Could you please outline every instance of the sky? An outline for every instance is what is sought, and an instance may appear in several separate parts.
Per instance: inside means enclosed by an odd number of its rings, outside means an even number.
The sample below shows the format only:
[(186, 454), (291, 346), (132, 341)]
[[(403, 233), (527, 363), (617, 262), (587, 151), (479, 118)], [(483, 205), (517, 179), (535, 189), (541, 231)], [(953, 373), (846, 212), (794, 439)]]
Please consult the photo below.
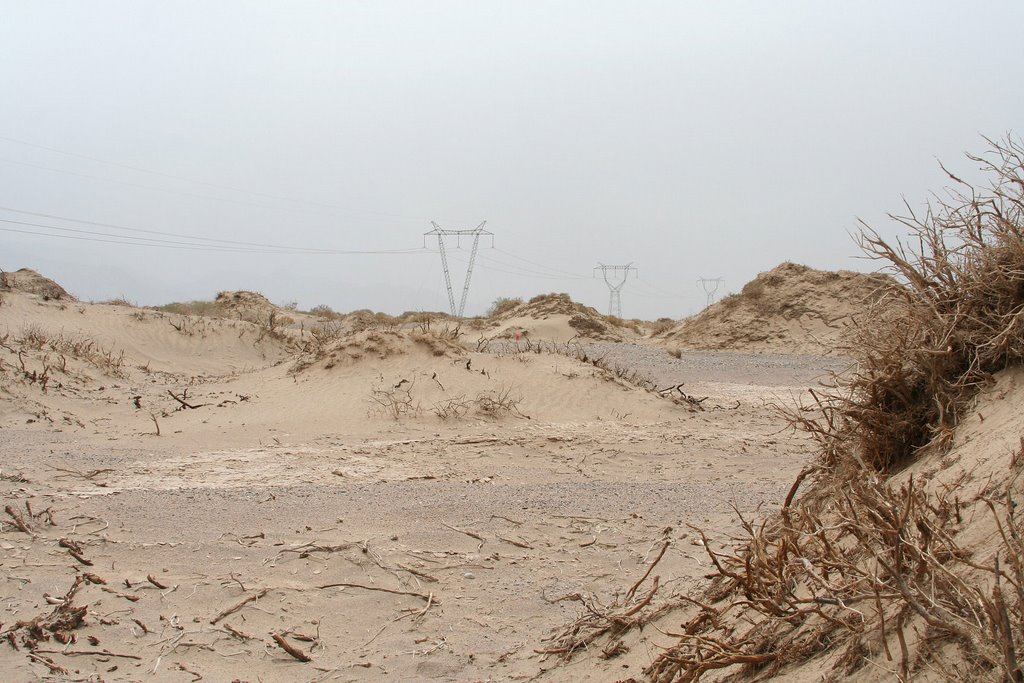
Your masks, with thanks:
[[(853, 237), (861, 219), (890, 239), (905, 232), (886, 215), (919, 208), (947, 184), (938, 161), (969, 180), (977, 169), (963, 154), (986, 150), (985, 139), (1020, 133), (1024, 102), (1023, 2), (609, 2), (598, 0), (538, 2), (174, 0), (91, 1), (0, 0), (0, 269), (32, 267), (87, 301), (124, 297), (143, 306), (213, 297), (221, 290), (255, 289), (277, 303), (388, 311), (447, 310), (448, 297), (432, 221), (445, 230), (471, 230), (486, 220), (466, 303), (466, 314), (482, 314), (495, 299), (560, 291), (607, 312), (610, 289), (594, 268), (599, 264), (636, 266), (620, 291), (623, 317), (678, 318), (698, 312), (707, 300), (699, 278), (720, 279), (719, 298), (786, 260), (822, 269), (876, 270), (880, 264), (862, 258)], [(474, 239), (445, 237), (457, 306)]]

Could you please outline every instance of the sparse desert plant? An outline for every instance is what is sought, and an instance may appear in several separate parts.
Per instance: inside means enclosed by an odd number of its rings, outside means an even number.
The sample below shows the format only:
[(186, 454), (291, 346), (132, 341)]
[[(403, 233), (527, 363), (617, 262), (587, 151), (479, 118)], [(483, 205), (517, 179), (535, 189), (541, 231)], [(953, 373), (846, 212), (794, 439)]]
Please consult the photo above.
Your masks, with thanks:
[(562, 301), (570, 304), (573, 301), (568, 293), (549, 293), (547, 294), (542, 294), (532, 297), (529, 301), (530, 304), (534, 304), (554, 300)]
[(343, 317), (335, 311), (330, 306), (323, 304), (315, 306), (309, 310), (309, 314), (313, 315), (320, 318), (329, 319), (336, 319)]
[(740, 304), (742, 300), (739, 294), (733, 293), (725, 296), (718, 302), (719, 306), (724, 310), (728, 311), (734, 309)]
[(490, 318), (495, 318), (510, 311), (523, 304), (523, 299), (516, 297), (500, 297), (494, 301), (488, 310), (485, 317)]
[(372, 412), (397, 420), (403, 417), (420, 415), (421, 405), (413, 398), (412, 391), (416, 380), (401, 379), (397, 384), (391, 385), (376, 386), (371, 389), (370, 398), (372, 406)]
[(454, 397), (435, 402), (430, 409), (438, 417), (443, 420), (456, 419), (463, 417), (468, 413), (471, 407), (471, 402), (463, 395)]
[(102, 304), (115, 306), (128, 307), (135, 308), (136, 304), (130, 301), (124, 296), (120, 296), (115, 298), (100, 302)]
[[(12, 341), (21, 347), (21, 351), (45, 351), (42, 375), (47, 375), (51, 366), (49, 353), (57, 353), (60, 359), (59, 365), (53, 365), (52, 368), (67, 373), (67, 356), (82, 360), (109, 375), (119, 377), (124, 376), (124, 351), (119, 351), (112, 347), (105, 347), (93, 338), (82, 335), (67, 335), (63, 333), (52, 334), (37, 324), (30, 324), (22, 327), (18, 336)], [(23, 371), (27, 373), (23, 358), (20, 355)], [(13, 350), (4, 337), (4, 346)]]
[(338, 320), (324, 320), (308, 328), (311, 337), (311, 341), (308, 346), (308, 350), (318, 357), (322, 355), (331, 344), (344, 336), (345, 330), (343, 325)]
[(172, 317), (167, 320), (168, 324), (180, 333), (186, 336), (198, 336), (205, 339), (209, 331), (209, 322), (207, 316), (183, 314), (176, 317)]
[(33, 350), (42, 350), (46, 345), (52, 336), (39, 325), (34, 323), (23, 326), (20, 330), (19, 336), (14, 340), (25, 348)]
[(505, 416), (515, 416), (530, 419), (527, 415), (523, 414), (519, 408), (524, 398), (517, 392), (513, 386), (503, 386), (499, 389), (479, 393), (473, 402), (477, 412), (490, 417), (499, 418)]
[(174, 302), (156, 307), (155, 310), (167, 313), (182, 315), (216, 317), (224, 317), (227, 313), (226, 309), (219, 303), (215, 301), (201, 300), (195, 300), (187, 302)]
[(606, 326), (594, 319), (590, 317), (582, 315), (575, 315), (569, 319), (568, 323), (576, 332), (582, 336), (591, 337), (597, 337), (603, 335), (607, 332)]

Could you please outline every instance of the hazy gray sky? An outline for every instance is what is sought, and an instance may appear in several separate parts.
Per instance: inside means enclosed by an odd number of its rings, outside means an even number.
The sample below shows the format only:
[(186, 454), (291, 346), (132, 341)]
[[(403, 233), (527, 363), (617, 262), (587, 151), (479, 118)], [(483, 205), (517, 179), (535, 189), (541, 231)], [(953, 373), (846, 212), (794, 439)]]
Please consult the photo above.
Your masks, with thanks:
[[(871, 270), (849, 237), (859, 217), (895, 235), (884, 214), (922, 203), (945, 184), (936, 159), (970, 177), (963, 151), (983, 151), (982, 137), (1019, 132), (1024, 105), (1024, 55), (1019, 38), (1024, 2), (348, 2), (0, 0), (0, 220), (0, 242), (0, 268), (35, 267), (84, 299), (127, 297), (144, 304), (210, 297), (222, 289), (258, 289), (277, 302), (397, 311), (448, 307), (437, 253), (353, 255), (204, 250), (108, 243), (141, 237), (213, 246), (194, 237), (315, 249), (420, 250), (432, 220), (449, 229), (469, 229), (486, 219), (497, 249), (481, 249), (466, 312), (480, 313), (497, 297), (563, 291), (604, 311), (609, 290), (591, 275), (596, 263), (635, 263), (640, 275), (621, 294), (625, 317), (677, 317), (698, 311), (705, 301), (697, 277), (724, 277), (722, 295), (787, 259), (820, 268)], [(13, 212), (9, 209), (168, 233), (157, 235)], [(453, 279), (460, 291), (468, 251), (452, 252)]]

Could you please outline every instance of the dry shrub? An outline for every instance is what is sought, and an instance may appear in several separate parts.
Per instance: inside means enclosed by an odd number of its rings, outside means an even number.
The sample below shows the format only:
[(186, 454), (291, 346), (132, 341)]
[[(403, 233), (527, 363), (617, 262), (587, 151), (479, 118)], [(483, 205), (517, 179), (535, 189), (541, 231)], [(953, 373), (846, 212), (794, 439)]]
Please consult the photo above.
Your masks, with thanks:
[(516, 297), (500, 297), (494, 301), (486, 313), (485, 318), (495, 318), (511, 311), (523, 304), (523, 299)]
[[(830, 390), (814, 393), (814, 405), (789, 414), (795, 425), (815, 436), (821, 449), (817, 463), (797, 477), (779, 514), (756, 525), (741, 519), (746, 532), (725, 551), (700, 534), (716, 577), (703, 595), (684, 598), (697, 612), (678, 632), (678, 643), (662, 652), (645, 672), (654, 681), (696, 681), (708, 672), (734, 667), (744, 676), (761, 680), (820, 653), (834, 651), (832, 680), (838, 680), (870, 662), (904, 682), (921, 669), (938, 670), (953, 680), (1024, 681), (1018, 649), (1024, 641), (1024, 523), (1011, 496), (1024, 459), (1024, 443), (1004, 481), (994, 480), (973, 500), (960, 500), (962, 481), (943, 487), (891, 476), (923, 452), (942, 454), (968, 402), (996, 371), (1024, 361), (1024, 148), (1013, 138), (993, 143), (987, 156), (969, 156), (995, 179), (990, 187), (975, 190), (950, 174), (957, 186), (920, 216), (894, 217), (911, 231), (909, 243), (890, 244), (865, 225), (860, 242), (869, 257), (884, 260), (901, 282), (891, 286), (883, 306), (859, 321), (849, 350), (855, 361), (852, 372), (836, 377)], [(976, 557), (956, 539), (962, 528), (982, 524), (993, 538)], [(796, 495), (803, 481), (812, 482), (802, 497)]]
[(480, 414), (494, 418), (498, 418), (506, 416), (512, 416), (530, 419), (530, 417), (521, 412), (520, 408), (523, 398), (512, 386), (503, 386), (498, 389), (480, 393), (473, 402), (476, 409)]
[(398, 421), (403, 417), (414, 417), (419, 415), (422, 409), (418, 401), (414, 399), (412, 392), (415, 382), (403, 379), (394, 385), (381, 385), (373, 387), (370, 394), (371, 414), (379, 414)]
[(471, 407), (471, 402), (463, 395), (449, 398), (434, 403), (431, 408), (432, 412), (438, 417), (443, 420), (454, 419), (458, 419), (468, 414)]
[(647, 324), (650, 336), (657, 336), (662, 335), (674, 328), (677, 323), (677, 321), (671, 318), (663, 317), (656, 320), (655, 322)]
[(323, 318), (307, 329), (311, 338), (304, 343), (301, 350), (312, 354), (318, 359), (324, 356), (332, 345), (345, 335), (345, 328), (337, 319)]
[(534, 304), (554, 301), (566, 303), (572, 303), (572, 299), (568, 293), (549, 293), (547, 294), (540, 294), (533, 297), (529, 300), (529, 304)]
[(127, 299), (127, 297), (122, 295), (122, 296), (99, 302), (101, 304), (114, 306), (136, 308), (136, 304)]
[(604, 335), (607, 331), (607, 327), (594, 318), (583, 315), (576, 315), (569, 319), (568, 324), (571, 327), (581, 336), (586, 337), (598, 337)]
[(324, 304), (320, 304), (309, 309), (308, 313), (317, 317), (330, 320), (340, 319), (342, 316), (331, 308), (329, 305)]
[(225, 317), (229, 314), (226, 308), (216, 301), (195, 300), (187, 302), (174, 302), (156, 307), (154, 309), (162, 312), (187, 316)]
[(349, 325), (353, 332), (359, 332), (372, 329), (387, 331), (394, 331), (400, 328), (400, 321), (386, 313), (374, 312), (367, 309), (360, 309), (343, 316), (343, 320)]
[(853, 449), (867, 466), (885, 471), (901, 466), (920, 448), (934, 441), (946, 443), (966, 401), (999, 370), (1024, 359), (1024, 145), (1015, 140), (992, 144), (990, 155), (972, 158), (995, 177), (992, 187), (977, 191), (950, 174), (958, 187), (920, 216), (893, 217), (911, 230), (910, 245), (891, 245), (865, 225), (859, 242), (869, 257), (885, 261), (902, 284), (889, 287), (889, 296), (857, 322), (847, 351), (856, 362), (856, 372), (835, 382), (838, 390), (821, 402), (827, 418), (810, 430), (820, 437), (827, 452)]
[[(27, 376), (32, 375), (33, 382), (38, 377), (48, 377), (50, 370), (68, 373), (67, 358), (73, 358), (84, 361), (110, 376), (125, 377), (124, 365), (125, 355), (123, 350), (118, 350), (113, 347), (105, 347), (95, 339), (84, 335), (67, 335), (63, 331), (55, 334), (49, 332), (36, 323), (23, 326), (13, 341), (19, 348), (15, 348), (7, 343), (9, 336), (5, 335), (0, 345), (17, 354), (23, 373)], [(23, 355), (25, 351), (43, 352), (43, 369), (41, 375), (27, 369)], [(57, 358), (51, 358), (50, 353), (56, 354)]]

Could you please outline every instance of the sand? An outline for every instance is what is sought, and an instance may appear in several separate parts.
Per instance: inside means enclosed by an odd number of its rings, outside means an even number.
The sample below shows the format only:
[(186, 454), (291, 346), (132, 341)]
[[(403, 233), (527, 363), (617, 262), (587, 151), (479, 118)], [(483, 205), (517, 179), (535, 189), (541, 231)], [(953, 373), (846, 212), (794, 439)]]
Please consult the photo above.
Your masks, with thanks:
[[(728, 352), (684, 353), (677, 358), (635, 332), (621, 333), (622, 343), (585, 341), (586, 360), (517, 343), (506, 331), (519, 326), (533, 343), (544, 335), (568, 349), (570, 313), (514, 314), (494, 329), (495, 345), (477, 344), (477, 330), (453, 340), (450, 325), (339, 324), (315, 343), (308, 331), (324, 322), (292, 312), (284, 326), (269, 330), (266, 315), (186, 316), (7, 291), (0, 309), (0, 491), (6, 507), (0, 532), (0, 632), (13, 634), (0, 647), (2, 680), (191, 681), (525, 680), (546, 673), (553, 680), (618, 680), (640, 675), (658, 639), (610, 660), (595, 652), (565, 664), (538, 652), (581, 613), (578, 596), (608, 605), (644, 575), (666, 540), (671, 543), (656, 568), (662, 590), (681, 592), (701, 580), (707, 562), (691, 524), (726, 534), (736, 526), (735, 509), (747, 515), (774, 508), (814, 451), (803, 435), (790, 432), (771, 404), (787, 402), (843, 363), (837, 359)], [(73, 607), (87, 607), (80, 625), (63, 633), (31, 633), (19, 623)], [(59, 603), (78, 578), (86, 574), (65, 609)], [(278, 644), (275, 635), (311, 661), (300, 661)]]

